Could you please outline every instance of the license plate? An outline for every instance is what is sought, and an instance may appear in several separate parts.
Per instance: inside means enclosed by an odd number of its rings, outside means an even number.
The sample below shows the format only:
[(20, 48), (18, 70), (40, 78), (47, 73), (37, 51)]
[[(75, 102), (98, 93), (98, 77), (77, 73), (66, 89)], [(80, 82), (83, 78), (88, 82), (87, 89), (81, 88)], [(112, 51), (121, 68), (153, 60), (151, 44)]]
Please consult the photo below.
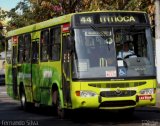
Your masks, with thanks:
[(151, 100), (152, 98), (152, 96), (150, 95), (141, 95), (143, 96), (139, 96), (139, 100)]

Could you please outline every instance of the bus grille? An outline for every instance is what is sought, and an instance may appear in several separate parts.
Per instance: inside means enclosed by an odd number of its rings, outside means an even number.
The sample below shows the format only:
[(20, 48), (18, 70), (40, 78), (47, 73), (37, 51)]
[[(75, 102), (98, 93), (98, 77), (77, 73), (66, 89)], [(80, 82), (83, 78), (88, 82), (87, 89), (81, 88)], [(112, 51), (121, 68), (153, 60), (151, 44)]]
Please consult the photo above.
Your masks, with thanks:
[(134, 96), (136, 93), (136, 91), (132, 90), (120, 90), (119, 92), (115, 91), (104, 91), (100, 92), (100, 96), (105, 97), (121, 97)]
[(136, 104), (136, 102), (131, 100), (127, 100), (123, 101), (106, 101), (101, 103), (99, 107), (120, 107), (131, 106), (135, 106)]
[(91, 83), (93, 84), (87, 84), (90, 86), (100, 88), (117, 88), (117, 87), (121, 88), (134, 87), (140, 86), (146, 84), (145, 80), (144, 82), (137, 82), (123, 83), (99, 83), (95, 84)]

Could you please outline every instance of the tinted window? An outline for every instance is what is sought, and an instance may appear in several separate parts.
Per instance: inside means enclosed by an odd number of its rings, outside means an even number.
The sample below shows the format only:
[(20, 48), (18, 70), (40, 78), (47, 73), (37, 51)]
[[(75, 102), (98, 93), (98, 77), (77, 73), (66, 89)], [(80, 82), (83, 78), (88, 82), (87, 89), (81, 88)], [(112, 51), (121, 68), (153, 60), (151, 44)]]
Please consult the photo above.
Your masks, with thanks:
[(6, 60), (8, 64), (11, 64), (11, 56), (12, 44), (12, 40), (10, 39), (8, 39), (8, 42), (6, 44)]
[(31, 56), (30, 52), (31, 53), (30, 49), (31, 45), (31, 38), (30, 34), (26, 35), (24, 37), (24, 44), (25, 42), (24, 51), (25, 49), (24, 54), (24, 61), (28, 63), (29, 61), (30, 63), (30, 54)]
[(49, 36), (49, 31), (47, 30), (45, 30), (41, 32), (41, 38), (40, 42), (41, 50), (41, 61), (48, 61), (48, 50)]
[(50, 59), (56, 61), (60, 60), (60, 46), (61, 36), (60, 27), (55, 27), (57, 28), (52, 28), (50, 32)]
[(39, 50), (39, 45), (37, 41), (33, 42), (32, 43), (32, 63), (37, 63), (39, 58), (39, 54), (38, 56), (39, 52), (38, 54)]
[(23, 63), (24, 59), (23, 60), (24, 52), (24, 41), (23, 36), (19, 36), (18, 39), (18, 63)]

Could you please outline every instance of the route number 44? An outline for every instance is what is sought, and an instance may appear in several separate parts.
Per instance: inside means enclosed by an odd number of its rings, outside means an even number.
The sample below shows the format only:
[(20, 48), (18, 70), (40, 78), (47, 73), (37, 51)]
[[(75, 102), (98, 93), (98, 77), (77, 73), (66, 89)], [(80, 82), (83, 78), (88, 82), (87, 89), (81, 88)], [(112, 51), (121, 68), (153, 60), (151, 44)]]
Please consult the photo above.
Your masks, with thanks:
[(81, 17), (80, 20), (81, 24), (92, 24), (93, 22), (93, 18), (89, 16), (84, 16), (86, 17)]

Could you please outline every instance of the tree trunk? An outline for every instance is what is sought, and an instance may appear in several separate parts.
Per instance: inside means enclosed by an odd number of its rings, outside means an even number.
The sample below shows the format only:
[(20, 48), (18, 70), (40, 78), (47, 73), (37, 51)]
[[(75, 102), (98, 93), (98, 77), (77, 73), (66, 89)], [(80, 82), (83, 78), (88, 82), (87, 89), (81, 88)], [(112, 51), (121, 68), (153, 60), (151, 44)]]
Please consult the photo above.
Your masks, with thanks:
[(155, 40), (156, 43), (156, 59), (157, 73), (157, 80), (160, 85), (160, 0), (155, 0), (155, 35), (156, 39), (155, 37), (156, 41)]

